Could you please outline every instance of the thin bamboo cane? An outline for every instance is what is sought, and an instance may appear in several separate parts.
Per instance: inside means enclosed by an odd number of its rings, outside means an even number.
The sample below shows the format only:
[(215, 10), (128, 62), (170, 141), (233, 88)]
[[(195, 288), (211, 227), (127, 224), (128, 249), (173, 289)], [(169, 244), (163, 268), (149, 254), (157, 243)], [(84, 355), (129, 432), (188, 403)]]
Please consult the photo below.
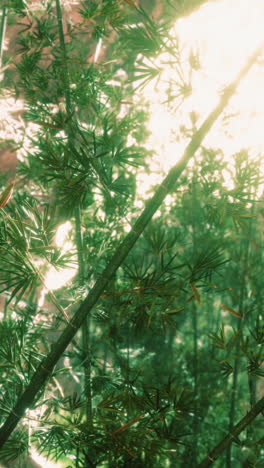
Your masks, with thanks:
[(5, 34), (7, 19), (7, 15), (8, 11), (7, 7), (3, 7), (2, 10), (1, 20), (0, 25), (0, 71), (2, 67), (3, 51), (3, 46), (4, 42)]
[(256, 417), (259, 414), (264, 411), (264, 397), (258, 401), (254, 407), (249, 411), (245, 417), (240, 420), (224, 438), (220, 441), (203, 461), (199, 464), (198, 464), (197, 468), (206, 468), (212, 465), (219, 457), (224, 451), (228, 447), (232, 444), (232, 443), (239, 435)]

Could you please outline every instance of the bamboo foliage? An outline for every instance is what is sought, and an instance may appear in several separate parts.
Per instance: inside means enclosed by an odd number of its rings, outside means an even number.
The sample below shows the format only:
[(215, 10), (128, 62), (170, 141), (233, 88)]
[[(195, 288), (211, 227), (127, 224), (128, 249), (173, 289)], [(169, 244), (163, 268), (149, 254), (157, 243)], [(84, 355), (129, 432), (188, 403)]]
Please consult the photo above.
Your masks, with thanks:
[[(196, 467), (201, 459), (208, 466), (221, 457), (217, 463), (252, 465), (261, 462), (259, 413), (263, 410), (260, 379), (263, 375), (262, 278), (262, 204), (259, 192), (261, 181), (260, 161), (250, 160), (250, 149), (232, 155), (232, 190), (226, 186), (225, 171), (230, 168), (222, 149), (206, 148), (205, 138), (236, 92), (241, 80), (263, 53), (263, 43), (251, 56), (234, 81), (221, 92), (218, 104), (197, 130), (195, 112), (190, 114), (192, 129), (179, 124), (172, 132), (178, 140), (178, 133), (188, 142), (183, 155), (145, 203), (136, 191), (137, 176), (148, 170), (150, 151), (146, 150), (148, 111), (133, 96), (151, 80), (159, 87), (163, 65), (157, 66), (156, 57), (165, 50), (174, 75), (167, 83), (165, 108), (176, 112), (192, 91), (192, 77), (199, 73), (200, 61), (198, 52), (190, 51), (189, 63), (183, 65), (180, 39), (169, 32), (176, 16), (186, 14), (204, 1), (172, 2), (165, 0), (131, 2), (111, 0), (80, 2), (77, 22), (59, 0), (29, 4), (19, 0), (10, 0), (3, 13), (0, 34), (2, 50), (5, 23), (8, 36), (18, 15), (20, 32), (12, 49), (2, 54), (4, 92), (24, 100), (25, 136), (30, 138), (30, 148), (23, 160), (18, 162), (15, 186), (8, 174), (0, 174), (0, 361), (1, 365), (0, 382), (0, 463), (31, 463), (27, 457), (32, 447), (47, 457), (78, 468), (95, 466), (151, 468), (168, 465)], [(62, 269), (74, 267), (76, 272), (66, 286), (50, 285), (48, 272), (61, 276)], [(67, 231), (65, 247), (56, 238), (62, 227)], [(235, 425), (249, 407), (251, 412)], [(144, 207), (139, 217), (138, 199)], [(33, 122), (38, 129), (27, 132)]]
[(23, 416), (26, 410), (35, 400), (39, 391), (41, 390), (46, 381), (50, 376), (55, 365), (94, 306), (119, 267), (123, 262), (146, 227), (151, 219), (162, 203), (164, 199), (174, 188), (178, 179), (210, 130), (214, 123), (228, 103), (230, 99), (234, 94), (241, 81), (253, 65), (262, 52), (264, 45), (260, 45), (255, 51), (244, 66), (233, 83), (228, 86), (223, 93), (218, 104), (205, 120), (201, 126), (195, 133), (178, 163), (172, 168), (157, 189), (152, 198), (147, 201), (145, 208), (133, 226), (112, 257), (101, 275), (85, 299), (82, 303), (50, 352), (43, 360), (36, 371), (31, 381), (26, 389), (7, 418), (0, 431), (0, 447), (2, 447)]

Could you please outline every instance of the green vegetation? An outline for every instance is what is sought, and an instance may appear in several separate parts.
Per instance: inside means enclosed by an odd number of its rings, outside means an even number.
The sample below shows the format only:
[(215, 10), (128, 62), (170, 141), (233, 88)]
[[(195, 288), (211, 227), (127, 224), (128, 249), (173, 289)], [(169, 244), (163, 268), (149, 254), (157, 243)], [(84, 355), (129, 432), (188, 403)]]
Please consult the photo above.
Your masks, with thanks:
[[(135, 103), (133, 96), (153, 79), (158, 80), (160, 71), (154, 59), (165, 50), (176, 65), (181, 65), (180, 47), (169, 34), (176, 17), (185, 15), (202, 2), (155, 2), (160, 14), (154, 19), (149, 3), (126, 0), (81, 1), (73, 20), (61, 1), (44, 0), (33, 7), (22, 0), (11, 0), (3, 4), (0, 37), (3, 46), (5, 23), (20, 26), (13, 50), (1, 51), (3, 75), (1, 95), (23, 99), (24, 138), (19, 147), (15, 138), (7, 141), (14, 151), (21, 151), (14, 185), (8, 173), (0, 174), (0, 287), (2, 303), (0, 326), (0, 461), (26, 467), (31, 448), (68, 468), (112, 468), (207, 467), (259, 467), (263, 465), (261, 414), (264, 410), (263, 387), (263, 340), (262, 230), (263, 206), (259, 189), (263, 181), (260, 160), (254, 162), (245, 148), (233, 155), (230, 188), (226, 186), (223, 175), (227, 165), (221, 149), (205, 147), (203, 140), (228, 103), (243, 78), (261, 54), (260, 48), (247, 61), (234, 82), (221, 93), (219, 103), (200, 127), (180, 130), (188, 141), (183, 156), (154, 190), (141, 213), (136, 202), (141, 198), (137, 180), (137, 174), (151, 171), (151, 151), (146, 149), (148, 108)], [(45, 284), (47, 271), (54, 266), (58, 277), (74, 265), (77, 271), (74, 277), (63, 287), (49, 291)], [(57, 228), (68, 221), (70, 227), (66, 238), (74, 247), (67, 251), (54, 240)], [(175, 80), (179, 86), (174, 98), (181, 103), (191, 91)], [(188, 66), (194, 71), (198, 68), (199, 58), (191, 55)], [(162, 203), (168, 194), (171, 203)]]

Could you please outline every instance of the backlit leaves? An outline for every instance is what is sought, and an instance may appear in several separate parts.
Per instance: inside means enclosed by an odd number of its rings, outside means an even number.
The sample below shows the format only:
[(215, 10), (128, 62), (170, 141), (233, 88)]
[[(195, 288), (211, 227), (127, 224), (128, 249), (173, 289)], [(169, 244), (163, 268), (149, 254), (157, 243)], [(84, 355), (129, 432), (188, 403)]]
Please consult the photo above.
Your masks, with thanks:
[(56, 246), (52, 245), (56, 225), (54, 217), (55, 210), (47, 205), (42, 206), (41, 211), (33, 200), (20, 204), (15, 204), (9, 207), (9, 213), (4, 219), (2, 231), (4, 235), (4, 240), (0, 248), (0, 255), (2, 266), (0, 273), (0, 289), (2, 292), (9, 291), (9, 302), (15, 297), (17, 302), (21, 299), (26, 292), (30, 293), (35, 291), (36, 287), (42, 283), (41, 265), (44, 265), (43, 260), (57, 267), (66, 267), (70, 264), (72, 264), (74, 252), (63, 254)]

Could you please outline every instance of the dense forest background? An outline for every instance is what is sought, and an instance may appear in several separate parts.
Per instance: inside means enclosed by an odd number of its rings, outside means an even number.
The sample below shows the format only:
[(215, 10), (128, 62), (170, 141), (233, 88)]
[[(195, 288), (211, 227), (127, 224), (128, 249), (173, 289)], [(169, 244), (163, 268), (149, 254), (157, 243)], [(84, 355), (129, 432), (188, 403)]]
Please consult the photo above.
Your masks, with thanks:
[[(202, 142), (252, 66), (262, 66), (263, 46), (247, 58), (236, 79), (219, 93), (219, 103), (199, 126), (195, 113), (190, 113), (190, 125), (175, 127), (175, 141), (180, 138), (186, 141), (186, 149), (181, 159), (175, 154), (175, 163), (160, 185), (152, 186), (146, 201), (140, 189), (139, 176), (150, 175), (155, 151), (147, 146), (149, 109), (143, 97), (147, 84), (156, 79), (158, 94), (161, 69), (155, 60), (164, 50), (176, 75), (168, 84), (166, 105), (177, 114), (181, 105), (192, 93), (191, 83), (184, 80), (180, 44), (170, 31), (176, 20), (196, 11), (205, 1), (144, 0), (52, 1), (2, 0), (0, 34), (1, 107), (0, 148), (0, 458), (3, 467), (38, 467), (33, 454), (41, 454), (61, 467), (135, 468), (182, 467), (263, 467), (263, 322), (263, 169), (260, 158), (251, 159), (250, 149), (242, 148), (232, 156), (232, 164), (225, 159), (221, 147), (208, 147)], [(198, 52), (193, 51), (188, 58), (189, 76), (195, 75), (201, 65)], [(230, 176), (228, 187), (224, 178), (227, 170)], [(67, 271), (72, 273), (69, 281), (63, 280)]]

